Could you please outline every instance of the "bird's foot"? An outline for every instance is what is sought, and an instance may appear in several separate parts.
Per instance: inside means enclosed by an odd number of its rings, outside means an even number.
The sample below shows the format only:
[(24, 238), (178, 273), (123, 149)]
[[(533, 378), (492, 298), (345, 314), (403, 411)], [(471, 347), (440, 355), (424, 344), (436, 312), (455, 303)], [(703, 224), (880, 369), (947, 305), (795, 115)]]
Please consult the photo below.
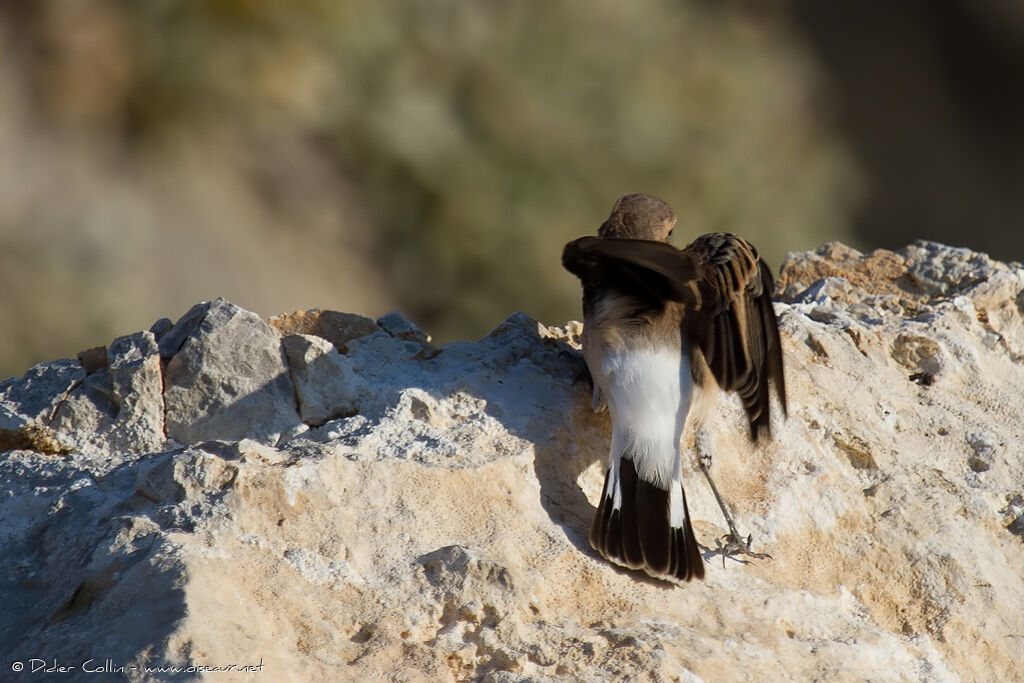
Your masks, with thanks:
[(717, 546), (713, 553), (722, 555), (723, 568), (725, 568), (725, 561), (727, 557), (733, 558), (744, 564), (749, 564), (749, 561), (740, 558), (741, 556), (759, 560), (764, 559), (773, 559), (771, 555), (767, 553), (755, 552), (751, 550), (752, 536), (748, 535), (744, 541), (734, 529), (729, 533), (725, 534), (716, 540)]

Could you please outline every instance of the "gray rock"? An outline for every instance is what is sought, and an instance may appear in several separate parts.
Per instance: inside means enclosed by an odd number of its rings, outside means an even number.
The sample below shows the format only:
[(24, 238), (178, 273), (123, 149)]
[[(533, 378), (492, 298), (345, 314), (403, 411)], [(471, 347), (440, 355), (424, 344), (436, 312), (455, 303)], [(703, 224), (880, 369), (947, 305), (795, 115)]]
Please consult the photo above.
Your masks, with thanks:
[(173, 328), (174, 324), (170, 319), (164, 317), (157, 320), (149, 329), (153, 334), (156, 341), (160, 342), (164, 335)]
[(237, 440), (246, 437), (271, 443), (301, 422), (296, 407), (294, 390), (282, 352), (279, 333), (256, 314), (242, 309), (222, 299), (194, 306), (161, 340), (160, 352), (167, 360), (164, 377), (164, 398), (167, 435), (182, 444), (218, 439)]
[(0, 450), (23, 448), (49, 453), (60, 453), (69, 449), (71, 445), (62, 443), (50, 425), (58, 409), (76, 387), (86, 379), (86, 371), (77, 360), (59, 360), (35, 365), (20, 378), (9, 378), (0, 383)]
[(0, 383), (0, 401), (25, 419), (48, 422), (62, 399), (85, 378), (86, 372), (78, 361), (66, 359), (37, 364), (31, 368), (20, 378), (9, 378)]
[(1006, 266), (994, 261), (986, 255), (963, 248), (957, 248), (926, 240), (920, 240), (898, 252), (906, 259), (908, 265), (907, 272), (928, 294), (934, 297), (951, 297), (989, 279), (999, 270), (1006, 270)]
[(299, 411), (302, 421), (312, 426), (319, 426), (334, 418), (351, 416), (358, 412), (358, 381), (348, 358), (338, 352), (332, 343), (321, 337), (308, 335), (288, 335), (283, 338), (282, 344), (288, 363), (298, 402)]
[(169, 329), (163, 329), (166, 325), (159, 320), (152, 326), (160, 331), (159, 348), (161, 358), (166, 362), (176, 355), (189, 337), (196, 334), (199, 326), (203, 322), (213, 306), (220, 308), (231, 305), (222, 299), (218, 299), (214, 302), (200, 302), (192, 307)]
[(164, 433), (164, 412), (159, 351), (152, 332), (144, 331), (115, 339), (108, 348), (106, 367), (89, 375), (72, 391), (55, 412), (51, 425), (61, 442), (78, 451), (99, 457), (111, 457), (114, 465), (123, 457), (161, 450), (166, 439)]
[(387, 314), (378, 319), (377, 324), (394, 338), (408, 341), (412, 341), (426, 345), (431, 341), (431, 337), (398, 311)]
[[(787, 302), (798, 302), (825, 295), (853, 303), (867, 303), (914, 314), (920, 310), (921, 305), (961, 294), (1012, 271), (1007, 265), (994, 261), (984, 254), (920, 239), (913, 244), (894, 251), (879, 249), (865, 254), (841, 244), (829, 243), (812, 252), (801, 252), (789, 254), (782, 266), (778, 286), (782, 299)], [(844, 278), (846, 283), (840, 283), (834, 278)]]
[(108, 349), (108, 369), (117, 413), (108, 448), (133, 452), (157, 451), (164, 444), (164, 419), (163, 384), (159, 352), (153, 331), (145, 331), (115, 339)]

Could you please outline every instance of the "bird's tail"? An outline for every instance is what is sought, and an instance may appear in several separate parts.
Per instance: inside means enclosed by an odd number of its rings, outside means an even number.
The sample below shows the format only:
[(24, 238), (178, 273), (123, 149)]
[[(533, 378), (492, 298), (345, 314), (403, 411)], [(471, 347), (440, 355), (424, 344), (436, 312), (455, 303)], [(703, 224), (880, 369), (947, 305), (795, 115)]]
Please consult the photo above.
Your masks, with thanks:
[(625, 456), (619, 459), (618, 466), (607, 469), (603, 492), (590, 534), (590, 543), (606, 560), (634, 569), (643, 569), (652, 576), (683, 581), (704, 578), (704, 566), (692, 528), (681, 482), (674, 478), (668, 491), (639, 477), (633, 459)]

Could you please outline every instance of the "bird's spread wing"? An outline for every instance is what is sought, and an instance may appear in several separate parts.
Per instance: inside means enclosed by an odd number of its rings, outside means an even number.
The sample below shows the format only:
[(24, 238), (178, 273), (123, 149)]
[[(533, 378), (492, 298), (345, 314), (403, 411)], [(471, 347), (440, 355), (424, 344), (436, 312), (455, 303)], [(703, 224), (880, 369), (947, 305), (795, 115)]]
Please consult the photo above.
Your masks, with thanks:
[(617, 238), (583, 237), (566, 244), (562, 258), (564, 267), (582, 280), (585, 285), (612, 281), (623, 293), (657, 301), (674, 301), (696, 306), (700, 299), (697, 287), (697, 268), (692, 256), (666, 243), (647, 240)]
[(777, 322), (771, 300), (774, 283), (769, 267), (758, 255), (754, 247), (740, 237), (726, 233), (710, 233), (700, 237), (683, 250), (697, 265), (697, 283), (700, 299), (699, 304), (684, 316), (685, 333), (701, 350), (712, 374), (721, 388), (739, 393), (750, 422), (751, 438), (756, 440), (761, 429), (770, 434), (768, 381), (772, 380), (784, 412), (786, 407), (782, 354)]

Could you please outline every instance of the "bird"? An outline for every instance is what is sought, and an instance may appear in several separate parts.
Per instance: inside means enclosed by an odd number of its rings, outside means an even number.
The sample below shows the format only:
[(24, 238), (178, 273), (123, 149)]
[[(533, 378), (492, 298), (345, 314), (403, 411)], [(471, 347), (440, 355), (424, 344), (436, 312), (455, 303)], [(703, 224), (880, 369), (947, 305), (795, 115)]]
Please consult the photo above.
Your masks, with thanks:
[(698, 461), (726, 518), (730, 531), (727, 552), (770, 557), (750, 550), (750, 536), (744, 545), (710, 475), (711, 435), (705, 423), (718, 391), (735, 392), (742, 401), (752, 442), (771, 432), (770, 385), (774, 389), (784, 415), (788, 415), (778, 323), (771, 300), (775, 284), (769, 267), (749, 242), (733, 233), (706, 233), (681, 250), (668, 243), (676, 224), (676, 214), (665, 201), (648, 194), (628, 194), (619, 198), (595, 235), (569, 241), (562, 253), (562, 265), (581, 280), (583, 295), (582, 355), (593, 382), (592, 408), (610, 412), (612, 434), (604, 484), (589, 538), (592, 547), (610, 562), (676, 583), (705, 577), (704, 561), (694, 534), (681, 477), (681, 438), (685, 427), (694, 430)]

